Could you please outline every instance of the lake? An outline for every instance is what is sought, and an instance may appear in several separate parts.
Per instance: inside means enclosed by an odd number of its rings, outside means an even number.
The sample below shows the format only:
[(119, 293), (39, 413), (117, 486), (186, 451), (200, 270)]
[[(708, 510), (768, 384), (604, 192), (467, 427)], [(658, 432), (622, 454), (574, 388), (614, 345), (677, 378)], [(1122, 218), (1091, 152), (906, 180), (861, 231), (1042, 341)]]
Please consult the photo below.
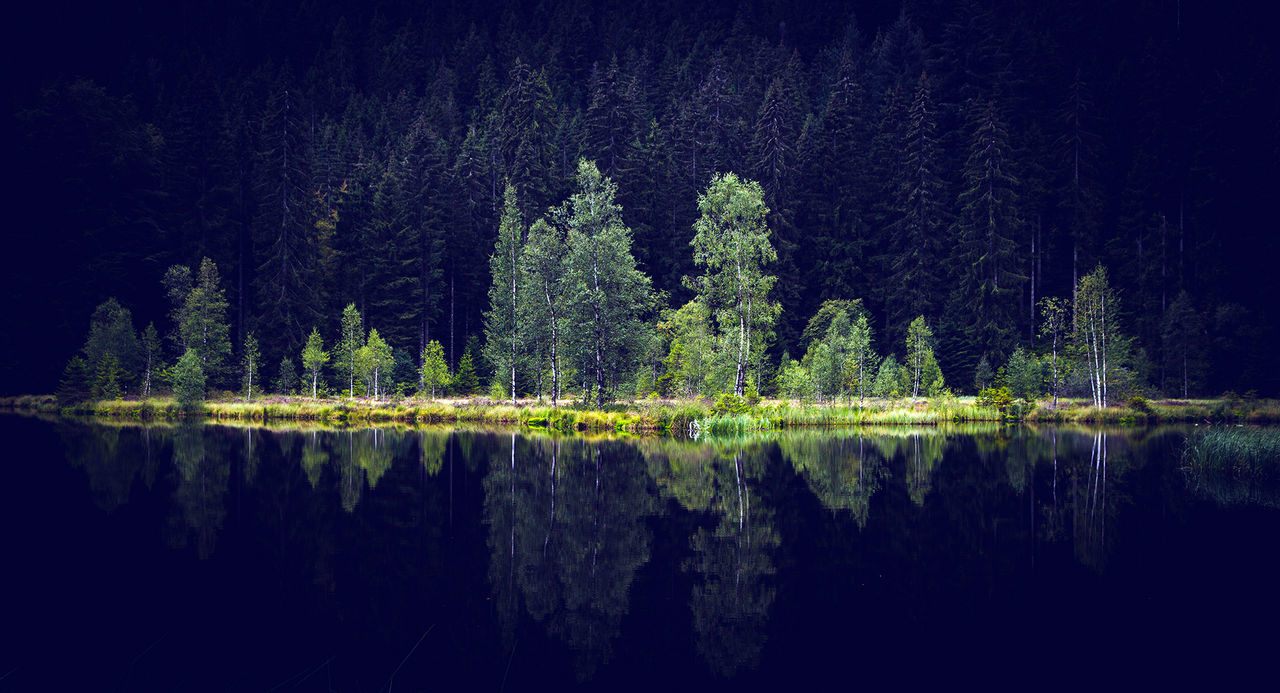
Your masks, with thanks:
[(605, 690), (761, 690), (976, 684), (1005, 688), (1209, 683), (1244, 686), (1272, 673), (1280, 602), (1280, 497), (1272, 489), (1205, 484), (1178, 468), (1187, 428), (1092, 429), (1000, 426), (801, 431), (729, 439), (591, 438), (493, 430), (283, 430), (219, 425), (137, 426), (0, 416), (4, 453), (0, 690), (530, 690), (558, 686)]

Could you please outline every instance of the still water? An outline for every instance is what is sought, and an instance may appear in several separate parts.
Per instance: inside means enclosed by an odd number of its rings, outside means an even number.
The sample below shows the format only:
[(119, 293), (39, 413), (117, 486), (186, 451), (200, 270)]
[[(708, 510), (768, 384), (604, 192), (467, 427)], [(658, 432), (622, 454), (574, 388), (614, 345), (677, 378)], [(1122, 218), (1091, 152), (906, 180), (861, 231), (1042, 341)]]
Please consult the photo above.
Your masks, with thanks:
[(539, 690), (551, 685), (607, 690), (771, 690), (972, 683), (1001, 687), (1209, 682), (1244, 685), (1273, 670), (1280, 612), (1280, 497), (1265, 489), (1207, 488), (1178, 469), (1186, 429), (1106, 429), (1006, 427), (824, 431), (705, 441), (552, 437), (503, 431), (289, 430), (218, 426), (120, 426), (4, 416), (1, 555), (0, 690)]

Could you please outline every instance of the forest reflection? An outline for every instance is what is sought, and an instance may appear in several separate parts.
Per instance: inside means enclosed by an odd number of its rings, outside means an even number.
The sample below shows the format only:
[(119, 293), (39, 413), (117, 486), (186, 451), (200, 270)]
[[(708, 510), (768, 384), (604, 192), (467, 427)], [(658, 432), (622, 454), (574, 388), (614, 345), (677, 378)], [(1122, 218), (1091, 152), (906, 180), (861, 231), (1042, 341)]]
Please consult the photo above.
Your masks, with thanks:
[[(615, 656), (636, 587), (643, 582), (658, 540), (675, 545), (677, 563), (655, 572), (678, 575), (685, 615), (697, 652), (712, 673), (728, 677), (754, 668), (768, 644), (771, 614), (794, 542), (828, 542), (833, 564), (846, 573), (887, 555), (906, 565), (952, 561), (970, 581), (992, 581), (1044, 547), (1064, 547), (1081, 567), (1105, 572), (1125, 508), (1134, 502), (1134, 472), (1154, 463), (1175, 466), (1183, 429), (1076, 429), (999, 426), (818, 430), (693, 441), (670, 438), (583, 437), (443, 429), (283, 430), (208, 425), (120, 426), (63, 421), (58, 429), (70, 463), (86, 473), (91, 500), (107, 514), (120, 510), (134, 494), (163, 493), (171, 500), (162, 533), (166, 545), (211, 558), (228, 521), (229, 498), (252, 498), (266, 547), (280, 556), (281, 573), (298, 569), (322, 596), (334, 593), (350, 573), (372, 585), (413, 585), (423, 561), (439, 571), (450, 560), (444, 535), (453, 522), (454, 474), (473, 474), (481, 482), (472, 488), (487, 557), (488, 606), (505, 647), (514, 648), (522, 628), (535, 627), (571, 654), (574, 670), (586, 681)], [(371, 623), (396, 622), (404, 595), (390, 592), (359, 607)], [(351, 541), (364, 548), (360, 562), (343, 555)], [(926, 577), (895, 588), (927, 591)], [(874, 534), (877, 547), (854, 549)], [(817, 520), (804, 513), (808, 506), (821, 509)]]

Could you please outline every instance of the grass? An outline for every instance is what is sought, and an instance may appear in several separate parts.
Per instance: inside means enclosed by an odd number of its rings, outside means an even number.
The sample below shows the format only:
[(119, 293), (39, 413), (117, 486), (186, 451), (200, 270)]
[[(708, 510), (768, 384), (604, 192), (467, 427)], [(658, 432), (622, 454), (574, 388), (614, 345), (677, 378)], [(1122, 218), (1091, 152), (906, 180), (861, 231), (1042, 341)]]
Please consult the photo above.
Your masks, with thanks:
[(1184, 448), (1182, 460), (1184, 469), (1199, 474), (1220, 476), (1242, 480), (1280, 482), (1280, 430), (1264, 429), (1212, 427), (1208, 430), (1189, 435)]
[(1194, 491), (1223, 505), (1261, 505), (1275, 508), (1280, 506), (1280, 430), (1238, 427), (1216, 427), (1188, 435), (1182, 457), (1182, 466), (1189, 487)]
[(1061, 400), (1055, 409), (1047, 401), (1017, 404), (1004, 410), (978, 404), (973, 397), (866, 401), (819, 404), (769, 399), (743, 412), (717, 414), (707, 400), (649, 400), (612, 404), (601, 409), (570, 405), (555, 407), (527, 400), (517, 406), (480, 399), (380, 401), (269, 396), (249, 402), (229, 396), (206, 401), (194, 410), (184, 410), (170, 397), (89, 402), (61, 408), (51, 394), (0, 398), (0, 410), (88, 415), (112, 419), (148, 420), (193, 418), (260, 423), (284, 421), (313, 422), (331, 426), (402, 424), (472, 424), (539, 429), (562, 432), (683, 433), (734, 434), (790, 428), (864, 426), (930, 426), (966, 422), (1080, 423), (1130, 425), (1177, 422), (1280, 422), (1280, 406), (1273, 401), (1236, 399), (1140, 401), (1099, 409), (1079, 400)]

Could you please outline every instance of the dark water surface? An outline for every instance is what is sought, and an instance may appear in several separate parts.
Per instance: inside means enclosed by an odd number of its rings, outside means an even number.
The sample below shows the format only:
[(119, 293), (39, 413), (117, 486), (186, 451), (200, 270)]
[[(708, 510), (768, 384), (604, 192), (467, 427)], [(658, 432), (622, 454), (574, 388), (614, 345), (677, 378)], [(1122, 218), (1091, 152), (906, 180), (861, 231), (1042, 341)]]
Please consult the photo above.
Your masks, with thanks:
[(226, 426), (125, 427), (5, 416), (0, 543), (0, 690), (543, 690), (548, 688), (793, 690), (963, 684), (1023, 688), (1209, 683), (1236, 685), (1269, 681), (1278, 652), (1280, 511), (1265, 493), (1246, 503), (1214, 501), (1178, 469), (1184, 429), (1097, 430), (1008, 427), (823, 431), (736, 440), (602, 439), (441, 430), (280, 431)]

